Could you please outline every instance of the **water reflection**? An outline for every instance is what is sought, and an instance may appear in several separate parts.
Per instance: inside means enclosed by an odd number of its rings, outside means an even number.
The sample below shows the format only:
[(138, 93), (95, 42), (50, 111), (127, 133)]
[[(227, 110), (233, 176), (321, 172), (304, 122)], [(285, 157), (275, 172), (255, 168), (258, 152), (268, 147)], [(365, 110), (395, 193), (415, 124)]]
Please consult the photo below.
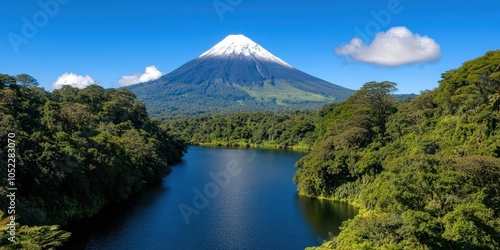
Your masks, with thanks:
[(73, 222), (63, 228), (63, 229), (72, 233), (72, 235), (69, 242), (65, 242), (64, 246), (57, 248), (61, 250), (85, 250), (91, 242), (97, 239), (110, 238), (116, 237), (116, 233), (126, 227), (127, 221), (123, 218), (129, 218), (135, 216), (133, 211), (149, 206), (155, 206), (160, 197), (166, 196), (169, 190), (160, 184), (149, 186), (143, 193), (133, 196), (125, 201), (117, 202), (104, 207), (97, 214), (92, 217)]
[[(353, 217), (357, 212), (355, 208), (346, 204), (297, 196), (297, 186), (291, 181), (295, 173), (294, 163), (305, 154), (294, 152), (258, 150), (254, 149), (219, 149), (191, 147), (183, 162), (174, 167), (172, 173), (161, 185), (150, 189), (122, 203), (109, 206), (94, 217), (77, 222), (67, 229), (74, 233), (65, 249), (77, 250), (82, 249), (116, 250), (129, 249), (251, 249), (277, 249), (292, 250), (320, 244), (322, 240), (328, 238), (328, 231), (338, 235), (338, 228), (342, 221)], [(207, 205), (189, 218), (191, 223), (187, 224), (178, 207), (181, 203), (193, 206), (194, 188), (204, 191), (205, 185), (214, 181), (210, 173), (219, 173), (227, 170), (227, 163), (236, 162), (241, 166), (241, 173), (232, 176), (225, 187), (220, 189), (218, 195), (207, 200)]]
[(303, 216), (307, 221), (316, 234), (324, 240), (329, 238), (329, 233), (335, 236), (339, 234), (339, 227), (341, 226), (342, 222), (354, 217), (358, 213), (358, 209), (346, 203), (340, 202), (336, 202), (328, 200), (311, 198), (303, 196), (296, 195), (296, 201), (299, 206)]

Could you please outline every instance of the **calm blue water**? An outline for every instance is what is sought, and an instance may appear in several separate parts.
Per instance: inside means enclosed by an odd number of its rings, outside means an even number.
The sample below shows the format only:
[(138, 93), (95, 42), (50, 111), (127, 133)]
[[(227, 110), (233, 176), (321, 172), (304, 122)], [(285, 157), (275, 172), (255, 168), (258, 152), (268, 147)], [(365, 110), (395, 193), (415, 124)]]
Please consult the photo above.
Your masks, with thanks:
[(108, 208), (94, 218), (77, 223), (71, 227), (74, 232), (73, 239), (68, 248), (73, 249), (250, 249), (303, 249), (308, 246), (318, 245), (328, 236), (328, 232), (338, 233), (338, 227), (342, 221), (353, 217), (357, 211), (352, 207), (345, 204), (299, 197), (292, 179), (296, 169), (293, 164), (305, 154), (295, 152), (249, 149), (228, 149), (197, 147), (190, 147), (182, 163), (174, 166), (172, 174), (167, 177), (162, 185), (151, 189), (114, 208)]

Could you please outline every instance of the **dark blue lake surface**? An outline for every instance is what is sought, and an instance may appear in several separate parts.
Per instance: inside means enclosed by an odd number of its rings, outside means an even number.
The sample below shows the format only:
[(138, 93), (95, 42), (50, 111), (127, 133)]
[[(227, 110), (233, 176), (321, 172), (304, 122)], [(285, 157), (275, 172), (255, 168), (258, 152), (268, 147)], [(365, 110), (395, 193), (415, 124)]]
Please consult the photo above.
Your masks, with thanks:
[(173, 167), (172, 172), (159, 187), (152, 188), (117, 207), (109, 208), (93, 218), (76, 223), (68, 229), (75, 232), (68, 249), (303, 249), (308, 246), (318, 245), (328, 236), (328, 232), (338, 233), (338, 228), (342, 221), (352, 217), (357, 213), (356, 209), (346, 204), (342, 203), (299, 197), (292, 179), (296, 169), (293, 164), (305, 154), (303, 153), (284, 151), (249, 149), (228, 149), (197, 147), (190, 147), (182, 163)]

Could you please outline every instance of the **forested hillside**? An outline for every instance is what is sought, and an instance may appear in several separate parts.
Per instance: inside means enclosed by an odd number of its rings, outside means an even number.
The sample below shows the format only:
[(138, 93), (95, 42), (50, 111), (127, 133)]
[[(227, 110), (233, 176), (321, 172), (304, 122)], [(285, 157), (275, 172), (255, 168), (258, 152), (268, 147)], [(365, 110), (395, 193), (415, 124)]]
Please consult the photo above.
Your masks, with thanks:
[(249, 112), (220, 115), (216, 114), (192, 117), (179, 118), (166, 121), (167, 127), (171, 130), (170, 133), (177, 135), (188, 143), (215, 146), (230, 146), (249, 147), (272, 148), (305, 150), (309, 150), (317, 139), (316, 133), (314, 133), (317, 114), (311, 111), (293, 111), (276, 113), (270, 112)]
[(464, 63), (462, 67), (444, 73), (438, 87), (432, 91), (426, 91), (411, 101), (398, 103), (389, 94), (397, 88), (392, 82), (370, 82), (345, 102), (335, 105), (331, 111), (320, 120), (317, 131), (319, 138), (312, 151), (297, 163), (298, 170), (294, 179), (301, 195), (345, 200), (359, 205), (364, 211), (343, 225), (340, 234), (317, 249), (500, 249), (500, 51), (492, 51), (481, 57)]
[[(9, 219), (4, 217), (8, 211), (0, 212), (2, 230), (0, 234), (0, 245), (21, 249), (37, 249), (57, 246), (70, 236), (55, 226), (43, 225), (64, 225), (70, 221), (92, 215), (105, 205), (115, 201), (123, 200), (140, 191), (146, 186), (161, 181), (170, 170), (168, 165), (180, 160), (186, 148), (184, 144), (167, 134), (164, 126), (148, 118), (144, 105), (128, 90), (107, 89), (94, 85), (81, 90), (67, 86), (49, 93), (38, 87), (35, 79), (27, 75), (10, 76), (1, 74), (0, 79), (0, 146), (2, 150), (0, 161), (6, 163), (8, 157), (15, 160), (15, 186), (9, 185), (7, 178), (7, 164), (0, 165), (0, 196), (5, 197), (11, 192), (6, 187), (17, 187), (15, 212), (17, 225), (17, 243), (13, 244), (8, 240), (10, 236), (4, 228)], [(0, 204), (2, 209), (9, 207), (8, 200), (2, 197)]]
[[(203, 115), (195, 116), (188, 116), (163, 119), (170, 133), (176, 135), (191, 144), (198, 145), (233, 147), (248, 147), (302, 150), (311, 150), (318, 138), (323, 135), (326, 126), (322, 120), (329, 120), (323, 117), (329, 115), (333, 108), (339, 105), (338, 102), (323, 106), (315, 111), (304, 110), (298, 111), (265, 112), (261, 111)], [(417, 96), (413, 94), (406, 95), (402, 94), (400, 95), (390, 95), (395, 98), (394, 101), (403, 102)]]

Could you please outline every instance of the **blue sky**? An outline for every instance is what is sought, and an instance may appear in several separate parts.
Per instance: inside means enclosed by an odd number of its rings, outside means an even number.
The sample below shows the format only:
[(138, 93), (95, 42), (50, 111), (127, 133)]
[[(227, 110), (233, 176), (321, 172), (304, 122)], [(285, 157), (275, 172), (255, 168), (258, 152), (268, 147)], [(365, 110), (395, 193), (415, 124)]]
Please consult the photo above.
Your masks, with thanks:
[[(0, 20), (0, 72), (13, 75), (27, 73), (38, 79), (41, 87), (52, 91), (52, 85), (61, 75), (72, 75), (76, 79), (93, 81), (105, 87), (119, 87), (121, 78), (135, 74), (138, 78), (149, 65), (166, 74), (199, 55), (230, 34), (244, 34), (274, 54), (300, 70), (336, 84), (357, 90), (364, 82), (387, 80), (397, 82), (400, 93), (418, 93), (422, 90), (436, 88), (442, 72), (461, 66), (464, 61), (476, 58), (491, 50), (500, 49), (500, 2), (496, 0), (459, 1), (395, 0), (375, 0), (371, 1), (349, 0), (298, 0), (294, 1), (258, 0), (120, 0), (43, 0), (37, 1), (20, 0), (16, 1), (2, 1)], [(403, 27), (415, 41), (384, 43), (393, 27)], [(419, 50), (407, 50), (413, 46), (421, 46), (424, 38), (430, 45), (419, 49), (438, 48), (438, 53), (425, 54), (422, 58), (413, 60)], [(363, 46), (352, 42), (355, 37), (362, 38)], [(401, 43), (410, 46), (397, 51)], [(382, 32), (376, 47), (377, 32)], [(391, 58), (380, 59), (380, 55)]]

